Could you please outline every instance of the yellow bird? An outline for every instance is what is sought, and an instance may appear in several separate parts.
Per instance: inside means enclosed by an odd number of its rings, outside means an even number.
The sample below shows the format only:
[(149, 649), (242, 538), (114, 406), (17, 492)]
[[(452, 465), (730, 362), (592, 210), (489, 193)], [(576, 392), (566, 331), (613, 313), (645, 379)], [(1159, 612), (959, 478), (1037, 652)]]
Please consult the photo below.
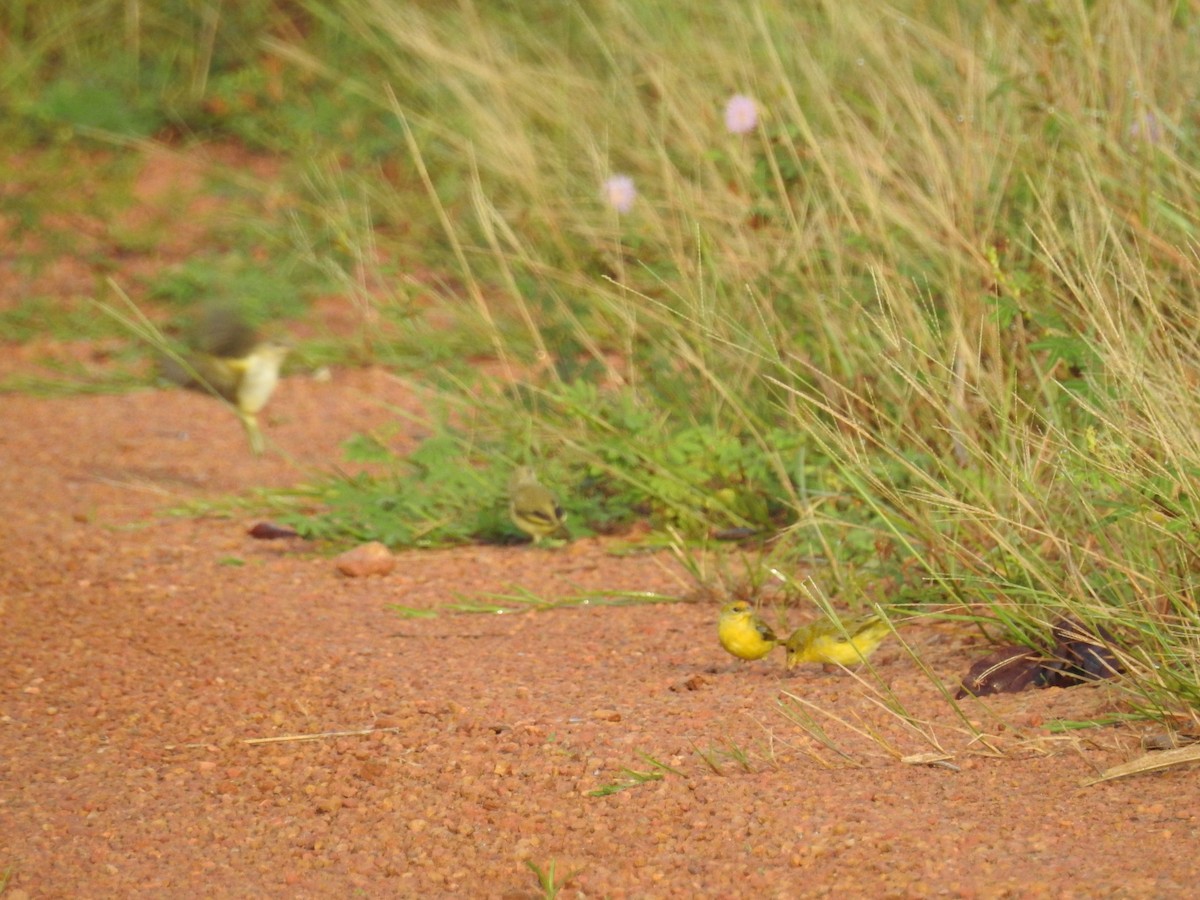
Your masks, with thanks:
[(566, 536), (565, 513), (552, 493), (538, 481), (536, 473), (532, 467), (522, 466), (515, 470), (509, 482), (510, 516), (514, 524), (523, 531), (531, 535), (534, 544), (540, 543), (541, 539), (556, 533)]
[(269, 340), (260, 343), (250, 352), (239, 358), (224, 358), (199, 353), (188, 359), (197, 376), (192, 385), (211, 390), (234, 405), (245, 430), (253, 454), (260, 455), (264, 449), (264, 442), (257, 420), (257, 415), (265, 406), (278, 383), (280, 368), (290, 348), (285, 344)]
[(750, 603), (744, 600), (729, 603), (722, 607), (718, 623), (718, 638), (723, 648), (732, 655), (747, 660), (756, 660), (765, 657), (780, 642), (770, 627), (753, 609)]
[(844, 630), (830, 620), (820, 620), (797, 628), (785, 642), (788, 670), (801, 663), (820, 663), (847, 666), (860, 663), (875, 650), (891, 630), (888, 624), (878, 616), (871, 617), (846, 624)]
[(234, 406), (246, 432), (252, 452), (256, 455), (263, 453), (264, 443), (256, 416), (265, 406), (278, 383), (281, 367), (290, 349), (285, 341), (259, 338), (234, 310), (223, 307), (215, 307), (209, 310), (200, 326), (196, 351), (185, 355), (185, 365), (172, 358), (163, 360), (163, 374), (168, 379), (189, 388), (207, 391), (220, 396)]

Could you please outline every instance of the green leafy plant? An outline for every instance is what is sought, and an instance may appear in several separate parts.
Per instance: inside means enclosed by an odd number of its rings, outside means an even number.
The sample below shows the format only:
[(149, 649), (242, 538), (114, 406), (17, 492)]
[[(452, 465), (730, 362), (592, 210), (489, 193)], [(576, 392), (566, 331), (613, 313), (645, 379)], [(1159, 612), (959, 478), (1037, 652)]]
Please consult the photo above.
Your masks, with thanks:
[(624, 767), (621, 770), (625, 780), (606, 785), (588, 792), (588, 796), (597, 797), (602, 797), (640, 786), (648, 782), (662, 780), (668, 773), (687, 778), (685, 773), (639, 751), (639, 756), (654, 767), (650, 770), (640, 771)]
[(579, 870), (573, 870), (564, 875), (560, 882), (556, 869), (556, 860), (552, 859), (544, 868), (531, 860), (526, 860), (525, 865), (533, 873), (546, 900), (552, 900), (579, 874)]

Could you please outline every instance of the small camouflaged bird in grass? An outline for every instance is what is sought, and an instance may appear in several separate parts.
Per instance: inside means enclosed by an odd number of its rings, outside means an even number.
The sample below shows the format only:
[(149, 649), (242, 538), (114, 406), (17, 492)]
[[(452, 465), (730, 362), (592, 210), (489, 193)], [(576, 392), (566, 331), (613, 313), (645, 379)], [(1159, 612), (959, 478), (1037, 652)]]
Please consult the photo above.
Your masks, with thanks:
[(797, 628), (784, 643), (787, 650), (787, 668), (790, 669), (801, 663), (818, 663), (848, 666), (860, 663), (874, 651), (891, 630), (888, 624), (878, 616), (873, 616), (846, 624), (844, 628), (829, 620), (819, 620)]
[(533, 468), (528, 466), (520, 466), (514, 472), (509, 483), (509, 511), (511, 519), (517, 527), (531, 536), (535, 545), (544, 538), (552, 535), (569, 536), (565, 527), (565, 514), (552, 492), (540, 483)]
[(188, 388), (214, 393), (233, 405), (244, 427), (252, 452), (259, 456), (264, 450), (264, 440), (256, 416), (264, 408), (277, 385), (282, 364), (290, 349), (290, 345), (281, 340), (260, 338), (234, 311), (225, 307), (214, 307), (208, 311), (199, 327), (195, 350), (186, 354), (183, 361), (167, 357), (162, 364), (163, 377)]
[(756, 660), (767, 656), (780, 642), (770, 627), (753, 609), (750, 603), (744, 600), (729, 603), (722, 607), (718, 623), (718, 638), (723, 648), (732, 655), (745, 660)]

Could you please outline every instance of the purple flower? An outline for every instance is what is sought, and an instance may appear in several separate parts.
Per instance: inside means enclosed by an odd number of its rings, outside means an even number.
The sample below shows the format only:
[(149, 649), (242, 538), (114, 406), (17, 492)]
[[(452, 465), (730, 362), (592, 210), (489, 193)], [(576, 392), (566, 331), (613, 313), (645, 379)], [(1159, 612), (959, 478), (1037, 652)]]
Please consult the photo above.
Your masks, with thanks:
[(1142, 115), (1129, 126), (1128, 133), (1130, 139), (1134, 141), (1143, 140), (1151, 144), (1159, 144), (1164, 138), (1164, 128), (1158, 117), (1151, 110)]
[(758, 118), (757, 106), (754, 100), (748, 96), (741, 94), (734, 94), (726, 104), (724, 116), (727, 129), (734, 134), (747, 134), (756, 127)]
[(602, 199), (617, 212), (623, 214), (628, 213), (632, 208), (637, 196), (637, 192), (632, 177), (625, 175), (613, 175), (604, 182), (602, 188)]

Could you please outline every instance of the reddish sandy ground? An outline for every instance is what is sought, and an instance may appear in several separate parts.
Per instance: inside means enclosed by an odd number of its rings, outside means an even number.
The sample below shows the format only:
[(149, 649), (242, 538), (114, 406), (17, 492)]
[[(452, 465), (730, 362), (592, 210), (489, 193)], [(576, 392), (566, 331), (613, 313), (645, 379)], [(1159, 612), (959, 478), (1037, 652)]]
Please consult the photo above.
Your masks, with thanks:
[[(287, 378), (264, 419), (272, 452), (251, 460), (235, 418), (208, 397), (177, 391), (57, 398), (0, 397), (0, 880), (9, 873), (4, 899), (56, 897), (541, 897), (527, 862), (554, 867), (565, 897), (892, 896), (1187, 896), (1200, 884), (1197, 771), (1185, 768), (1087, 787), (1082, 784), (1108, 766), (1139, 756), (1143, 726), (1053, 732), (1049, 722), (1097, 716), (1123, 708), (1111, 684), (966, 701), (960, 718), (939, 684), (893, 641), (876, 654), (879, 683), (814, 669), (785, 677), (778, 658), (743, 665), (725, 655), (714, 638), (717, 597), (691, 603), (401, 619), (387, 605), (434, 609), (459, 597), (525, 589), (550, 599), (600, 589), (690, 594), (694, 586), (667, 556), (611, 554), (606, 543), (586, 539), (553, 551), (517, 546), (403, 553), (390, 575), (353, 580), (338, 574), (329, 556), (301, 543), (256, 541), (246, 534), (259, 514), (170, 516), (184, 501), (304, 482), (339, 459), (339, 442), (417, 407), (411, 386), (377, 369)], [(949, 691), (983, 648), (977, 635), (950, 624), (910, 624), (902, 633)], [(663, 775), (604, 797), (589, 792), (631, 780), (626, 769)], [(911, 724), (885, 708), (884, 686), (912, 718)], [(797, 721), (807, 715), (828, 733), (828, 747)], [(945, 765), (909, 758), (936, 751)]]

